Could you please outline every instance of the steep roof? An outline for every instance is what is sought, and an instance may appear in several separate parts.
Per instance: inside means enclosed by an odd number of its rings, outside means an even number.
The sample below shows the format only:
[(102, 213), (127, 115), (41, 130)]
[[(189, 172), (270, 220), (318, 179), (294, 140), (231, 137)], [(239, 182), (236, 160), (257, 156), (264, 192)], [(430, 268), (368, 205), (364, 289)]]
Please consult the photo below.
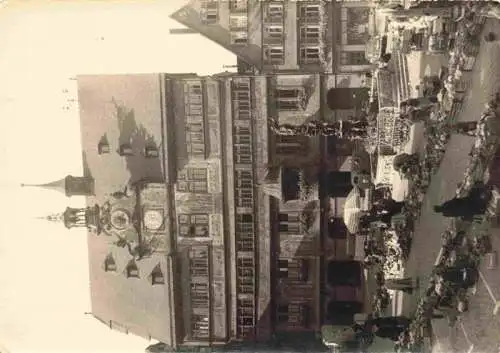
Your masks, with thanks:
[[(137, 75), (114, 75), (78, 76), (78, 94), (79, 98), (84, 172), (86, 176), (92, 176), (95, 181), (95, 196), (87, 197), (87, 206), (100, 205), (112, 198), (111, 194), (122, 190), (129, 184), (145, 178), (164, 180), (163, 154), (158, 158), (146, 158), (142, 152), (147, 144), (153, 142), (158, 146), (163, 146), (162, 121), (162, 105), (161, 76), (157, 74), (141, 74)], [(169, 261), (166, 255), (156, 254), (137, 262), (139, 278), (127, 278), (126, 269), (133, 259), (127, 248), (122, 248), (115, 245), (116, 237), (88, 233), (91, 302), (93, 315), (104, 323), (110, 323), (110, 327), (145, 337), (152, 337), (168, 344), (174, 344), (172, 304), (170, 293), (172, 283), (168, 283)], [(152, 285), (151, 273), (158, 265), (165, 277), (166, 285)], [(128, 144), (134, 152), (134, 156), (123, 156), (116, 152), (122, 144)], [(98, 143), (104, 139), (109, 144), (109, 153), (99, 154)], [(111, 257), (116, 267), (115, 271), (106, 271), (104, 263), (107, 257)]]
[[(208, 25), (203, 23), (201, 19), (201, 15), (202, 1), (198, 0), (190, 0), (178, 10), (169, 16), (184, 26), (185, 26), (195, 31), (233, 53), (249, 65), (259, 67), (262, 65), (262, 50), (260, 46), (252, 43), (252, 33), (249, 33), (249, 39), (250, 43), (245, 45), (235, 45), (231, 44), (231, 36), (229, 28), (229, 21), (222, 21), (221, 18), (229, 18), (229, 1), (218, 1), (219, 12), (223, 12), (225, 16), (219, 16), (219, 20), (217, 23)], [(260, 1), (248, 1), (248, 10), (249, 22), (255, 18), (260, 18), (261, 14), (260, 5)], [(260, 34), (255, 32), (255, 36), (257, 40)]]

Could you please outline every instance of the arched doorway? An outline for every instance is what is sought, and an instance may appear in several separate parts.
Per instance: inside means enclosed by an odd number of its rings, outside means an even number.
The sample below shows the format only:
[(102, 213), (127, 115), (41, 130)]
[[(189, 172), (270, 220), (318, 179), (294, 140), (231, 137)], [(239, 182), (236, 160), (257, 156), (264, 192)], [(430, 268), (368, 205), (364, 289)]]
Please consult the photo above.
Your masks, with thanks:
[(327, 305), (327, 315), (326, 315), (328, 322), (332, 325), (350, 325), (354, 323), (354, 316), (355, 314), (363, 312), (363, 303), (355, 301), (341, 301), (331, 300)]
[(345, 172), (336, 171), (328, 173), (327, 178), (328, 192), (330, 197), (347, 197), (352, 188), (351, 176), (351, 172)]
[(364, 102), (368, 101), (369, 97), (368, 90), (367, 88), (355, 88), (344, 87), (340, 88), (332, 88), (328, 90), (327, 95), (327, 103), (328, 107), (332, 110), (343, 110), (359, 108), (363, 106)]
[(345, 286), (360, 287), (362, 283), (362, 268), (360, 262), (352, 260), (346, 261), (329, 261), (327, 268), (327, 277), (328, 285), (333, 287), (338, 286)]
[(334, 217), (335, 218), (331, 218), (328, 224), (328, 236), (332, 239), (343, 239), (347, 238), (348, 234), (348, 231), (346, 226), (342, 218)]

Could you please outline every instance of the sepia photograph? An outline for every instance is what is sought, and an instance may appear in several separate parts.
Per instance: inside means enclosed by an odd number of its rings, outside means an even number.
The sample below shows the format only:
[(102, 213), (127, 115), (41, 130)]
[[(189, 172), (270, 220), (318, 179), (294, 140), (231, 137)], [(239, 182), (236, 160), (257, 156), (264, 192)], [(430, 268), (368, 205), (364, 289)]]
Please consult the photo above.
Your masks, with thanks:
[(0, 248), (0, 353), (216, 353), (220, 352), (375, 353), (500, 353), (500, 276), (497, 253), (500, 249), (500, 1), (444, 0), (4, 0), (0, 2), (0, 115), (4, 122), (0, 132), (0, 185), (3, 198)]

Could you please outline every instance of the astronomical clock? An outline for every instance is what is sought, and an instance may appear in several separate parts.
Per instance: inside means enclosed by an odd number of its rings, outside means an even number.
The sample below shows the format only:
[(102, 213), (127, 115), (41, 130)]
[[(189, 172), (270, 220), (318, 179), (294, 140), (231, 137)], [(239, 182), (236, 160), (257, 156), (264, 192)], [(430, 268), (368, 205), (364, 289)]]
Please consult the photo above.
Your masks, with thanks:
[(132, 255), (139, 259), (147, 256), (154, 252), (163, 252), (169, 250), (167, 235), (168, 224), (167, 209), (167, 190), (164, 183), (140, 182), (135, 184), (127, 186), (125, 190), (112, 193), (108, 199), (100, 206), (95, 226), (97, 233), (111, 237), (117, 246), (128, 248)]

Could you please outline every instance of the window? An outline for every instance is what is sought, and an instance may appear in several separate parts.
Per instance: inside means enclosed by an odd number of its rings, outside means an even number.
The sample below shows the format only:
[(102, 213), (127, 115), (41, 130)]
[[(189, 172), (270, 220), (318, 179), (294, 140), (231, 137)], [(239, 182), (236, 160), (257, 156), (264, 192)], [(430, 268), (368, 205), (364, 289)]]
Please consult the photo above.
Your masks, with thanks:
[(201, 168), (190, 168), (184, 171), (179, 172), (177, 180), (177, 190), (181, 192), (206, 193), (208, 190), (208, 173), (207, 169)]
[(246, 31), (242, 31), (234, 32), (234, 31), (230, 33), (231, 37), (231, 44), (236, 45), (244, 45), (248, 43), (248, 34)]
[(278, 39), (282, 39), (283, 35), (283, 26), (281, 25), (270, 25), (265, 28), (265, 29), (269, 38)]
[(254, 229), (253, 230), (254, 225), (253, 220), (253, 215), (251, 214), (238, 214), (236, 218), (236, 232), (249, 233), (253, 233)]
[(251, 334), (251, 330), (254, 328), (255, 308), (254, 299), (238, 299), (237, 304), (237, 313), (238, 333), (245, 335)]
[(241, 279), (239, 280), (238, 289), (238, 293), (245, 294), (253, 295), (254, 293), (254, 285), (252, 281), (245, 281), (245, 279)]
[(340, 53), (340, 64), (343, 65), (368, 65), (370, 64), (366, 58), (365, 56), (365, 52), (363, 51), (344, 51)]
[(145, 157), (148, 158), (155, 158), (159, 157), (159, 151), (156, 145), (154, 144), (150, 144), (145, 146)]
[(265, 47), (264, 48), (264, 62), (267, 64), (274, 64), (279, 65), (284, 63), (284, 50), (283, 46), (267, 46)]
[(110, 146), (107, 138), (105, 134), (100, 140), (98, 144), (98, 153), (101, 154), (106, 154), (110, 153)]
[(286, 279), (296, 281), (307, 281), (309, 274), (309, 261), (304, 259), (278, 259), (278, 277), (282, 279)]
[(279, 155), (303, 155), (308, 153), (308, 147), (309, 149), (308, 141), (300, 136), (276, 135), (276, 153)]
[(255, 273), (254, 272), (255, 268), (255, 264), (254, 263), (253, 258), (238, 258), (237, 264), (238, 274), (239, 277), (254, 277)]
[(113, 255), (108, 255), (105, 260), (104, 265), (105, 271), (108, 272), (115, 272), (117, 269), (116, 263), (112, 256)]
[(238, 312), (239, 316), (248, 316), (253, 317), (254, 315), (254, 301), (251, 299), (239, 299), (237, 300), (237, 304)]
[(300, 213), (296, 212), (291, 213), (279, 213), (279, 229), (280, 233), (291, 234), (301, 234), (303, 230), (300, 217)]
[(251, 90), (250, 89), (250, 80), (247, 78), (235, 78), (234, 80), (233, 78), (232, 85), (234, 90), (247, 91)]
[(304, 89), (300, 88), (281, 88), (276, 90), (276, 101), (278, 110), (289, 111), (302, 110), (305, 108), (305, 104), (304, 100), (305, 98), (305, 94)]
[(301, 45), (316, 44), (318, 44), (320, 39), (320, 27), (315, 25), (316, 26), (314, 26), (308, 25), (310, 26), (301, 27), (300, 30), (300, 41)]
[(254, 238), (253, 233), (248, 232), (250, 233), (239, 233), (237, 236), (237, 251), (248, 252), (252, 252), (255, 250), (254, 247)]
[(288, 260), (278, 260), (278, 272), (279, 278), (288, 278)]
[(189, 250), (190, 266), (190, 277), (207, 277), (209, 273), (209, 259), (208, 252), (206, 247), (199, 248), (193, 247)]
[(233, 29), (246, 29), (248, 25), (248, 19), (246, 15), (230, 15), (230, 28)]
[(179, 235), (185, 237), (209, 237), (209, 218), (208, 214), (182, 214), (178, 216), (179, 230)]
[(252, 162), (252, 149), (250, 145), (244, 145), (240, 144), (238, 145), (234, 145), (234, 151), (235, 163), (240, 164), (251, 164)]
[(200, 14), (201, 15), (201, 19), (204, 23), (205, 24), (209, 25), (217, 23), (218, 17), (218, 0), (205, 0), (202, 2)]
[(251, 171), (241, 171), (239, 170), (234, 173), (236, 174), (235, 179), (235, 183), (236, 203), (237, 207), (249, 207), (249, 208), (253, 207), (253, 179)]
[(192, 314), (191, 317), (191, 334), (193, 338), (202, 339), (208, 339), (209, 337), (209, 317), (206, 315), (198, 315)]
[(196, 116), (202, 116), (203, 114), (203, 108), (202, 104), (193, 104), (195, 103), (188, 105), (188, 111), (189, 115)]
[(301, 20), (304, 20), (308, 22), (318, 21), (320, 16), (320, 5), (314, 4), (309, 4), (305, 5), (300, 5), (299, 16)]
[(202, 95), (202, 88), (200, 83), (195, 83), (197, 84), (190, 84), (189, 87), (189, 91), (190, 97), (198, 97)]
[(229, 4), (230, 11), (233, 12), (238, 11), (238, 12), (247, 10), (248, 2), (248, 0), (231, 0)]
[(238, 284), (240, 293), (252, 294), (254, 292), (255, 280), (255, 264), (253, 258), (239, 258), (237, 262), (237, 272)]
[(318, 47), (304, 47), (300, 48), (300, 62), (304, 64), (318, 63), (320, 60), (320, 48)]
[(233, 86), (232, 97), (234, 108), (235, 119), (240, 120), (246, 120), (250, 119), (250, 108), (251, 104), (250, 91), (250, 82), (247, 80), (243, 81), (233, 81)]
[(249, 127), (235, 126), (234, 131), (234, 152), (235, 162), (241, 164), (252, 164), (252, 158), (251, 131)]
[(206, 308), (208, 307), (209, 295), (209, 287), (207, 283), (191, 283), (190, 285), (190, 289), (191, 303), (193, 307), (200, 308)]
[(119, 154), (122, 156), (131, 156), (133, 155), (133, 151), (131, 145), (128, 143), (123, 143), (125, 144), (121, 144), (119, 148)]
[(186, 141), (187, 151), (189, 155), (196, 156), (205, 156), (205, 142), (203, 122), (188, 122), (186, 125)]
[(237, 144), (246, 144), (250, 145), (252, 141), (251, 140), (251, 132), (249, 127), (236, 126), (235, 129), (234, 143)]
[(235, 90), (233, 96), (234, 99), (239, 102), (243, 101), (245, 102), (250, 100), (250, 92), (247, 90)]
[(201, 94), (198, 94), (194, 95), (190, 95), (189, 100), (190, 104), (195, 104), (193, 105), (197, 106), (202, 104), (202, 98)]
[(151, 274), (151, 277), (152, 285), (155, 285), (164, 284), (165, 282), (164, 276), (161, 270), (160, 265), (157, 265), (153, 270)]
[(101, 154), (106, 154), (110, 153), (110, 146), (105, 144), (99, 144), (98, 147), (98, 153)]
[(139, 270), (135, 262), (132, 261), (127, 265), (126, 270), (126, 274), (128, 278), (138, 278), (139, 276)]
[(264, 8), (265, 16), (265, 21), (272, 22), (283, 21), (284, 15), (284, 11), (283, 4), (279, 3), (268, 3), (265, 9)]
[(202, 86), (200, 81), (196, 81), (194, 82), (189, 82), (185, 84), (184, 88), (186, 107), (186, 114), (193, 116), (203, 116), (203, 95)]
[(277, 310), (277, 318), (278, 322), (283, 323), (288, 323), (300, 325), (304, 324), (304, 319), (306, 315), (306, 307), (304, 304), (296, 303), (290, 303), (288, 304), (284, 304), (278, 305)]

